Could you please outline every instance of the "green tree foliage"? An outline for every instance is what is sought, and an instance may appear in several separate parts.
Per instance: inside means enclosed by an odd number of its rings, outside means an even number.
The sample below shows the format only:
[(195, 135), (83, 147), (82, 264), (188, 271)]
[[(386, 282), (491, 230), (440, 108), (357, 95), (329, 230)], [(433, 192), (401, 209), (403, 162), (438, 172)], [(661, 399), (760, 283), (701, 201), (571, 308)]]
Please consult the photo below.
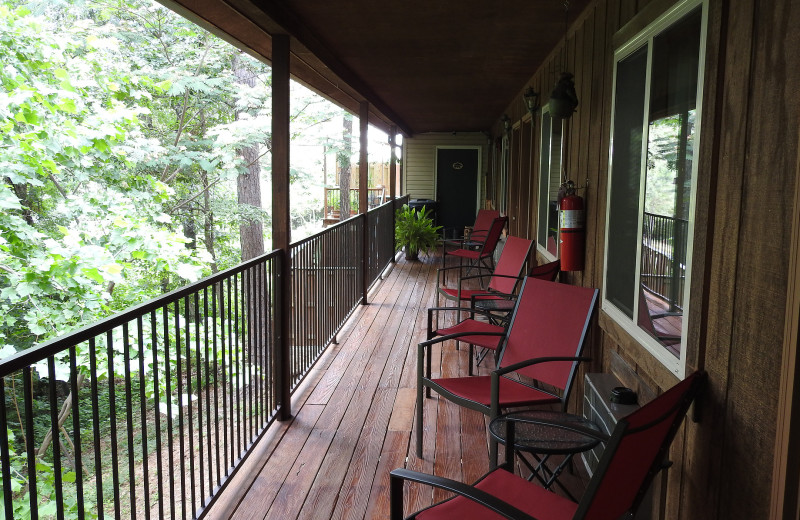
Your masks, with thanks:
[[(243, 147), (258, 146), (263, 174), (268, 181), (271, 138), (270, 69), (150, 0), (93, 2), (61, 2), (0, 0), (0, 359), (240, 262), (239, 224), (245, 220), (261, 219), (269, 231), (269, 209), (236, 204), (236, 177), (248, 167), (237, 152)], [(339, 111), (306, 91), (293, 102), (292, 131), (295, 138)], [(10, 431), (15, 510), (25, 517), (27, 480), (20, 418), (10, 419)], [(312, 172), (292, 170), (293, 193), (300, 194), (291, 219), (302, 226), (314, 219)], [(173, 417), (192, 396), (177, 396), (174, 369), (171, 393), (165, 387), (168, 377), (160, 372), (158, 389), (149, 378), (145, 396)], [(51, 451), (36, 458), (42, 518), (48, 516), (54, 471)], [(110, 387), (127, 366), (121, 354), (110, 364), (104, 337), (97, 340), (98, 379)], [(232, 69), (238, 59), (257, 79), (251, 88), (236, 83)], [(153, 346), (131, 349), (131, 359), (143, 358), (145, 377), (151, 378)], [(173, 310), (165, 318), (187, 324), (194, 318), (190, 309)], [(56, 379), (68, 381), (66, 355), (56, 359)], [(3, 396), (19, 418), (18, 387)], [(87, 366), (88, 345), (76, 346), (78, 366)], [(34, 385), (47, 376), (46, 362), (34, 367)], [(47, 417), (40, 423), (35, 403), (37, 438), (50, 428)], [(190, 328), (193, 334), (212, 334), (210, 322)], [(122, 331), (113, 332), (113, 351), (123, 345)], [(203, 384), (200, 372), (191, 376), (194, 392)], [(174, 364), (174, 355), (158, 350), (158, 357)], [(9, 377), (12, 386), (22, 381)]]
[(159, 145), (142, 132), (142, 119), (151, 112), (137, 102), (162, 89), (147, 78), (133, 74), (114, 54), (115, 40), (94, 35), (89, 22), (70, 24), (58, 30), (23, 10), (0, 6), (0, 78), (3, 88), (0, 92), (0, 171), (4, 172), (0, 192), (0, 324), (2, 352), (7, 355), (10, 347), (19, 350), (93, 320), (130, 303), (125, 292), (116, 301), (112, 295), (117, 284), (134, 285), (145, 279), (195, 280), (202, 274), (205, 261), (200, 250), (186, 248), (187, 239), (171, 225), (172, 218), (164, 212), (174, 192), (165, 182), (134, 167), (157, 156)]

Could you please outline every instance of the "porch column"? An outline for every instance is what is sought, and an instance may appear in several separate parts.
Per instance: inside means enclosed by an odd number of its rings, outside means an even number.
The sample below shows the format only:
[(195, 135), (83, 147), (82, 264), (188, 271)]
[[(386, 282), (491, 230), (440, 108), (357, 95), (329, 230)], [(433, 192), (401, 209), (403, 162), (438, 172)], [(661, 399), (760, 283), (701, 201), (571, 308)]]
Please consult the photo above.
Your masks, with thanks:
[[(393, 210), (391, 214), (391, 229), (395, 230), (395, 215), (394, 208), (396, 207), (394, 201), (397, 196), (397, 184), (396, 179), (397, 167), (396, 163), (397, 159), (396, 152), (396, 141), (397, 127), (393, 125), (390, 130), (389, 140), (390, 150), (390, 198), (392, 201), (392, 206)], [(391, 258), (391, 262), (396, 264), (396, 254), (393, 254)], [(394, 238), (391, 246), (394, 248)]]
[(289, 120), (290, 96), (289, 61), (290, 42), (288, 35), (273, 35), (272, 81), (272, 221), (273, 249), (283, 250), (278, 274), (279, 278), (276, 306), (275, 341), (278, 372), (277, 383), (278, 399), (280, 407), (279, 420), (287, 420), (291, 418), (290, 388), (290, 331), (291, 307), (290, 272), (291, 257), (289, 253), (290, 237), (289, 163), (290, 145)]
[(369, 249), (369, 240), (366, 214), (368, 210), (368, 141), (367, 137), (368, 131), (369, 103), (365, 101), (361, 101), (359, 109), (360, 141), (359, 166), (359, 213), (363, 214), (362, 263), (362, 305), (368, 304), (367, 298), (367, 294), (369, 282), (368, 277), (367, 260)]
[(397, 127), (392, 125), (389, 136), (390, 154), (390, 198), (394, 199), (397, 195), (396, 176), (397, 170), (396, 159), (397, 161), (396, 150), (396, 141)]

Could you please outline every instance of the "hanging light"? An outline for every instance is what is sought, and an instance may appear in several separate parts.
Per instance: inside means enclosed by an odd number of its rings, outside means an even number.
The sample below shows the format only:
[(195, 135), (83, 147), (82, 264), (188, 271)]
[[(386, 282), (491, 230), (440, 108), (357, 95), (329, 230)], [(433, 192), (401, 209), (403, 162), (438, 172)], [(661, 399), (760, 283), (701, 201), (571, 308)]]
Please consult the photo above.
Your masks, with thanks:
[(501, 121), (503, 125), (503, 128), (506, 133), (510, 133), (512, 127), (511, 126), (510, 118), (507, 114), (503, 114), (502, 118), (501, 116)]
[(565, 12), (564, 53), (564, 68), (565, 72), (562, 72), (551, 94), (549, 104), (550, 113), (553, 118), (564, 119), (571, 117), (578, 105), (578, 100), (573, 79), (574, 77), (572, 73), (566, 72), (567, 64), (567, 41), (569, 1), (565, 0), (564, 4)]
[(540, 94), (534, 91), (532, 86), (531, 88), (530, 85), (523, 95), (523, 99), (527, 109), (532, 116), (540, 107), (539, 100)]

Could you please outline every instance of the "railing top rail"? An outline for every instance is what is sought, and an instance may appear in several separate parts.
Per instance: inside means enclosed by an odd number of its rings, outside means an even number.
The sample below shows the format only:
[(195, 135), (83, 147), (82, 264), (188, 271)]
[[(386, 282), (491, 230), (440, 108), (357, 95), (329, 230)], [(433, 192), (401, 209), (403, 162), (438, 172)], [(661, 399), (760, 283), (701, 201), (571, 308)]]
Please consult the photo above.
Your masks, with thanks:
[[(347, 219), (330, 226), (327, 228), (315, 234), (298, 241), (290, 244), (290, 249), (294, 249), (302, 246), (307, 243), (317, 239), (325, 234), (330, 232), (335, 229), (344, 225), (351, 224), (354, 219), (364, 218), (362, 214), (356, 214)], [(393, 203), (395, 199), (389, 199), (384, 203), (369, 210), (367, 213), (371, 213), (379, 211), (386, 206)]]
[(677, 221), (689, 223), (687, 219), (680, 218), (671, 216), (658, 214), (647, 212), (646, 211), (642, 213), (647, 216), (664, 219)]
[(293, 250), (319, 238), (324, 235), (340, 227), (351, 225), (356, 221), (364, 218), (363, 214), (357, 214), (328, 227), (325, 229), (315, 234), (298, 241), (290, 244), (290, 250)]
[(181, 299), (213, 285), (218, 282), (246, 270), (251, 267), (270, 260), (281, 255), (281, 250), (277, 249), (270, 252), (165, 294), (68, 333), (44, 342), (28, 349), (19, 352), (7, 358), (0, 360), (0, 378), (4, 377), (75, 345), (79, 344), (121, 325)]

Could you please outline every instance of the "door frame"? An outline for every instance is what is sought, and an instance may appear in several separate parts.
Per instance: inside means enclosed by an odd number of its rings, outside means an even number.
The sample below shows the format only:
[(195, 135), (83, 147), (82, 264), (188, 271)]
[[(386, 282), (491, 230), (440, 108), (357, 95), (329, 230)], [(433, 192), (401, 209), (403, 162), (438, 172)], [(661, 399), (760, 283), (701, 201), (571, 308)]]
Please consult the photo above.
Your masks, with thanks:
[(448, 149), (454, 149), (477, 150), (476, 191), (476, 211), (482, 208), (480, 203), (481, 199), (481, 185), (482, 151), (482, 147), (475, 145), (438, 145), (435, 147), (434, 166), (434, 199), (438, 201), (438, 158), (439, 150)]
[(795, 519), (800, 517), (800, 446), (800, 439), (796, 438), (800, 427), (800, 360), (798, 356), (798, 344), (800, 340), (800, 157), (796, 169), (791, 238), (787, 283), (787, 295), (785, 315), (784, 340), (782, 347), (781, 376), (779, 386), (775, 454), (773, 461), (773, 475), (771, 505), (769, 519), (774, 520)]

